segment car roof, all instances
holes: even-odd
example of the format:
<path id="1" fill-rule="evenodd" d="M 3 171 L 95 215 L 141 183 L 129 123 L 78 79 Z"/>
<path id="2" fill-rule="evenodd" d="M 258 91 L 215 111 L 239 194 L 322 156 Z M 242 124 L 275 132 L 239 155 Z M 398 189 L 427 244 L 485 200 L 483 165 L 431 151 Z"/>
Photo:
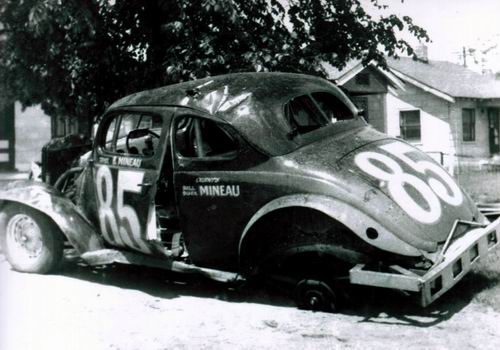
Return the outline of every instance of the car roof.
<path id="1" fill-rule="evenodd" d="M 286 154 L 297 148 L 297 144 L 286 136 L 290 128 L 283 114 L 283 105 L 294 97 L 317 91 L 327 91 L 335 95 L 357 114 L 356 108 L 348 98 L 335 85 L 324 79 L 308 75 L 289 73 L 257 73 L 237 73 L 208 77 L 203 79 L 185 82 L 136 93 L 125 97 L 112 104 L 109 109 L 119 109 L 131 106 L 179 106 L 188 108 L 212 115 L 230 124 L 248 140 L 262 150 L 272 155 Z"/>

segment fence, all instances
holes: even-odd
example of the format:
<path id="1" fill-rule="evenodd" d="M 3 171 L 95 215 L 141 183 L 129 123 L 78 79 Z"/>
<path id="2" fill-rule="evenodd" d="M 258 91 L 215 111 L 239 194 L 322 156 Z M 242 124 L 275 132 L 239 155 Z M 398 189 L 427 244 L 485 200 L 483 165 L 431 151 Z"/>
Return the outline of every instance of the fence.
<path id="1" fill-rule="evenodd" d="M 477 171 L 496 172 L 500 172 L 500 156 L 494 156 L 490 158 L 479 158 L 467 155 L 453 154 L 452 155 L 442 152 L 425 152 L 435 160 L 445 167 L 453 174 L 468 173 Z"/>

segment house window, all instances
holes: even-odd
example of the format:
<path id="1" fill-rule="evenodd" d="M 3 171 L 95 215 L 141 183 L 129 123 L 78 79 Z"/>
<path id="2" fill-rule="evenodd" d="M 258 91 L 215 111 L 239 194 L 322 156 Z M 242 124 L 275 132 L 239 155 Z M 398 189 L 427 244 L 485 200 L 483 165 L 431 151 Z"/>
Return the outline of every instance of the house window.
<path id="1" fill-rule="evenodd" d="M 420 110 L 413 110 L 411 111 L 400 111 L 400 134 L 403 139 L 411 141 L 421 141 L 421 131 Z"/>
<path id="2" fill-rule="evenodd" d="M 367 73 L 361 73 L 356 75 L 355 81 L 357 85 L 369 86 L 370 84 L 370 75 Z"/>
<path id="3" fill-rule="evenodd" d="M 475 110 L 473 109 L 462 109 L 462 123 L 463 137 L 463 141 L 475 141 Z"/>

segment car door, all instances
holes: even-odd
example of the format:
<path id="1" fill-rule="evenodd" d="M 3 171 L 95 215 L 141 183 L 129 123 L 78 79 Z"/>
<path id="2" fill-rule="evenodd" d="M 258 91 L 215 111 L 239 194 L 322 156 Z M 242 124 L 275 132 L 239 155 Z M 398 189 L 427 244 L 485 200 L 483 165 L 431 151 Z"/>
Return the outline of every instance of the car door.
<path id="1" fill-rule="evenodd" d="M 174 164 L 174 184 L 183 232 L 191 260 L 197 265 L 235 271 L 238 263 L 237 252 L 239 239 L 244 227 L 260 203 L 265 201 L 264 192 L 258 190 L 258 184 L 248 170 L 267 159 L 251 147 L 227 124 L 212 118 L 196 115 L 176 115 L 172 127 L 171 135 L 172 139 Z"/>
<path id="2" fill-rule="evenodd" d="M 114 246 L 130 249 L 149 254 L 159 250 L 156 226 L 155 207 L 155 197 L 158 178 L 164 156 L 170 118 L 171 114 L 169 110 L 142 110 L 133 109 L 112 112 L 105 116 L 97 133 L 94 154 L 93 177 L 93 185 L 95 192 L 95 220 L 106 242 Z"/>

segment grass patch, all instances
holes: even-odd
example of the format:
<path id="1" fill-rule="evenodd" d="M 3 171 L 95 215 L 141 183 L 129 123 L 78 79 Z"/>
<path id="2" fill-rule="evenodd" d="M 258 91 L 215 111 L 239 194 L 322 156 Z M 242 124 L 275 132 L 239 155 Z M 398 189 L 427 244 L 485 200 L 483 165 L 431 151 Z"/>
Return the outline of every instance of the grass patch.
<path id="1" fill-rule="evenodd" d="M 497 311 L 500 311 L 500 247 L 498 247 L 490 253 L 486 259 L 480 260 L 473 269 L 464 279 L 459 287 L 461 290 L 456 293 L 463 296 L 468 295 L 476 302 L 491 307 Z M 486 203 L 496 203 L 500 202 L 500 172 L 475 171 L 471 169 L 455 176 L 460 184 L 469 194 L 475 202 Z"/>
<path id="2" fill-rule="evenodd" d="M 454 176 L 460 184 L 473 199 L 477 202 L 489 203 L 490 202 L 500 202 L 500 172 L 490 172 L 470 170 Z"/>

